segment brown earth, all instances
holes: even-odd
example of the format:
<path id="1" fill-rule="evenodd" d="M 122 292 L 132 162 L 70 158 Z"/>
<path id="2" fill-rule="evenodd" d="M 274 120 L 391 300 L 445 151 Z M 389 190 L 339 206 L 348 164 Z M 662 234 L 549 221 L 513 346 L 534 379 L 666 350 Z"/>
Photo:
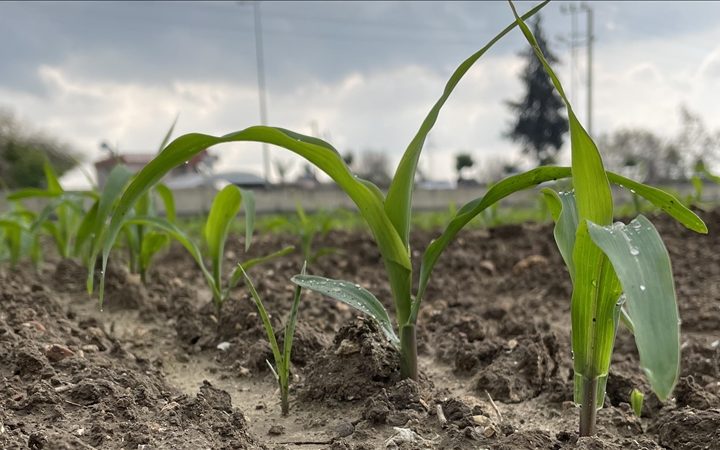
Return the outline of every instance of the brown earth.
<path id="1" fill-rule="evenodd" d="M 343 305 L 311 293 L 304 293 L 294 345 L 290 417 L 281 417 L 277 389 L 266 361 L 272 357 L 256 310 L 245 289 L 240 286 L 218 315 L 210 303 L 210 294 L 190 257 L 177 246 L 158 259 L 147 287 L 114 263 L 108 271 L 108 298 L 103 312 L 84 292 L 84 270 L 72 261 L 49 262 L 40 268 L 0 269 L 0 447 L 43 449 L 107 448 L 140 449 L 188 448 L 349 449 L 401 448 L 406 449 L 720 449 L 720 212 L 700 213 L 711 229 L 708 236 L 694 234 L 660 215 L 655 221 L 671 253 L 682 320 L 682 374 L 672 400 L 663 405 L 652 395 L 640 369 L 632 337 L 624 329 L 619 332 L 607 390 L 606 407 L 599 412 L 597 437 L 577 439 L 578 409 L 573 406 L 569 329 L 570 282 L 547 225 L 528 224 L 462 232 L 439 262 L 419 318 L 420 382 L 400 381 L 398 356 L 375 325 Z M 344 252 L 322 257 L 309 272 L 357 282 L 376 294 L 391 311 L 390 294 L 377 250 L 366 233 L 331 232 L 319 245 L 340 247 Z M 293 286 L 287 280 L 301 268 L 299 254 L 259 268 L 251 273 L 279 331 L 292 301 Z M 255 256 L 293 242 L 293 236 L 258 236 L 250 253 Z M 631 389 L 639 388 L 647 394 L 642 418 L 635 417 L 628 404 Z M 413 234 L 414 259 L 436 233 Z M 228 266 L 244 256 L 241 240 L 228 244 Z"/>

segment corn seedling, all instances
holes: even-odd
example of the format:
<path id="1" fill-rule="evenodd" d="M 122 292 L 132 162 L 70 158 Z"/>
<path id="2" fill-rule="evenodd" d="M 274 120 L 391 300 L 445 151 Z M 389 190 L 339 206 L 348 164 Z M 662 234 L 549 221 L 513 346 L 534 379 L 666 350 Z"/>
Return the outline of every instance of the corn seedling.
<path id="1" fill-rule="evenodd" d="M 76 235 L 84 214 L 83 206 L 86 198 L 94 199 L 98 196 L 94 191 L 80 192 L 68 192 L 63 189 L 51 165 L 47 160 L 44 164 L 44 171 L 46 182 L 46 189 L 28 188 L 16 191 L 6 197 L 10 200 L 17 201 L 25 199 L 44 199 L 48 202 L 36 217 L 29 231 L 34 234 L 44 231 L 52 238 L 59 255 L 63 258 L 72 258 L 78 256 L 74 243 Z"/>
<path id="2" fill-rule="evenodd" d="M 248 260 L 238 265 L 230 274 L 227 280 L 223 280 L 223 265 L 225 244 L 227 239 L 231 222 L 237 217 L 243 204 L 245 209 L 245 251 L 249 249 L 252 238 L 254 223 L 254 198 L 251 191 L 241 191 L 236 185 L 228 185 L 215 196 L 203 229 L 204 243 L 207 250 L 207 256 L 211 263 L 209 271 L 205 263 L 205 258 L 198 244 L 174 223 L 167 219 L 155 216 L 132 215 L 132 207 L 127 211 L 120 227 L 124 226 L 143 225 L 167 234 L 180 243 L 191 255 L 200 269 L 206 282 L 212 293 L 214 305 L 219 312 L 225 300 L 230 296 L 230 292 L 242 280 L 242 271 L 275 258 L 286 255 L 293 251 L 294 247 L 290 246 L 268 255 Z M 108 255 L 119 233 L 101 235 L 100 239 L 95 241 L 96 248 L 100 248 L 102 241 L 107 246 L 103 249 L 102 270 L 101 275 L 104 275 Z M 102 276 L 99 289 L 100 304 L 102 304 L 104 289 L 104 276 Z M 92 278 L 89 278 L 88 292 L 93 292 Z M 121 198 L 119 192 L 115 191 L 116 200 Z M 117 209 L 123 204 L 119 203 Z"/>
<path id="3" fill-rule="evenodd" d="M 0 216 L 0 241 L 3 245 L 0 248 L 0 257 L 9 260 L 11 267 L 16 267 L 23 258 L 29 257 L 33 264 L 37 267 L 42 257 L 42 254 L 37 232 L 32 228 L 32 224 L 36 221 L 36 214 L 25 209 L 22 205 L 17 202 L 12 202 L 10 211 Z"/>
<path id="4" fill-rule="evenodd" d="M 620 222 L 613 224 L 613 201 L 609 179 L 596 146 L 575 115 L 559 81 L 542 53 L 533 35 L 510 3 L 519 26 L 566 105 L 570 126 L 572 154 L 571 179 L 575 191 L 560 193 L 547 189 L 542 190 L 556 224 L 554 235 L 560 252 L 568 268 L 573 285 L 571 307 L 575 386 L 575 401 L 581 405 L 580 436 L 594 435 L 597 409 L 602 407 L 611 356 L 620 316 L 634 335 L 640 356 L 640 363 L 654 391 L 661 400 L 668 399 L 678 378 L 680 358 L 680 329 L 674 285 L 668 253 L 658 233 L 649 220 L 641 215 L 626 225 Z M 678 218 L 682 223 L 698 232 L 708 232 L 704 223 L 686 208 L 682 207 L 683 218 Z M 637 183 L 642 188 L 628 186 L 634 196 L 654 188 Z M 673 207 L 676 200 L 668 200 Z"/>
<path id="5" fill-rule="evenodd" d="M 703 161 L 699 161 L 695 166 L 694 173 L 690 179 L 694 189 L 694 194 L 691 200 L 693 204 L 698 205 L 701 203 L 702 199 L 704 185 L 703 180 L 707 180 L 716 184 L 720 185 L 720 177 L 710 172 L 707 168 Z"/>
<path id="6" fill-rule="evenodd" d="M 103 268 L 116 237 L 136 201 L 167 173 L 204 149 L 221 143 L 249 141 L 273 144 L 298 154 L 327 174 L 354 202 L 371 231 L 379 248 L 389 280 L 395 307 L 395 318 L 398 325 L 399 338 L 395 332 L 387 311 L 373 295 L 353 283 L 337 280 L 319 279 L 301 275 L 292 279 L 295 283 L 328 295 L 378 319 L 388 338 L 400 349 L 401 372 L 403 377 L 417 379 L 417 362 L 416 323 L 423 292 L 429 276 L 429 271 L 422 276 L 417 295 L 412 294 L 412 268 L 410 257 L 409 237 L 413 188 L 418 161 L 426 138 L 436 121 L 442 107 L 468 69 L 497 42 L 518 24 L 513 22 L 497 35 L 483 48 L 471 56 L 458 67 L 448 82 L 444 91 L 427 116 L 402 158 L 386 195 L 375 185 L 354 175 L 336 149 L 325 141 L 281 128 L 256 126 L 219 137 L 200 134 L 187 134 L 174 140 L 134 178 L 119 201 L 103 241 Z M 529 11 L 524 17 L 529 18 L 548 2 L 544 2 Z"/>
<path id="7" fill-rule="evenodd" d="M 146 224 L 135 223 L 126 225 L 123 229 L 128 255 L 128 260 L 130 272 L 139 274 L 143 283 L 147 283 L 147 274 L 152 258 L 170 243 L 170 236 L 166 232 L 148 229 Z M 134 207 L 134 215 L 144 217 L 158 217 L 154 201 L 155 193 L 163 201 L 166 220 L 173 224 L 176 218 L 174 198 L 171 190 L 161 182 L 142 195 Z M 172 136 L 178 117 L 174 121 L 166 133 L 159 147 L 158 152 L 164 148 Z"/>
<path id="8" fill-rule="evenodd" d="M 318 213 L 308 216 L 301 205 L 298 201 L 296 208 L 297 221 L 291 221 L 295 234 L 299 235 L 300 247 L 303 257 L 307 264 L 311 265 L 319 258 L 326 255 L 339 252 L 341 250 L 333 247 L 326 247 L 314 248 L 313 244 L 317 236 L 324 237 L 333 229 L 334 223 L 333 217 L 325 213 Z"/>
<path id="9" fill-rule="evenodd" d="M 239 268 L 256 306 L 266 332 L 268 340 L 272 350 L 275 363 L 275 368 L 268 360 L 268 364 L 279 385 L 281 401 L 281 411 L 284 416 L 289 415 L 289 384 L 292 346 L 297 319 L 298 310 L 302 289 L 299 285 L 295 287 L 291 309 L 286 326 L 284 330 L 283 343 L 283 349 L 281 350 L 267 312 L 260 297 L 251 280 L 241 265 Z M 306 264 L 304 264 L 301 273 L 305 275 Z"/>
<path id="10" fill-rule="evenodd" d="M 642 409 L 644 401 L 644 394 L 640 391 L 638 389 L 634 388 L 630 396 L 630 403 L 634 413 L 637 417 L 641 417 Z"/>

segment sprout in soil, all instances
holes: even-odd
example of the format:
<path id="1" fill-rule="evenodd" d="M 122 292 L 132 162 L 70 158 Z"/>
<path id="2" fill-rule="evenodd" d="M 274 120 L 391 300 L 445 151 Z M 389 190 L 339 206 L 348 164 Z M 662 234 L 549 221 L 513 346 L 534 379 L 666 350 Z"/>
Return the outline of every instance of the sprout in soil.
<path id="1" fill-rule="evenodd" d="M 669 256 L 660 236 L 649 220 L 641 215 L 626 225 L 620 222 L 613 224 L 613 201 L 609 179 L 596 146 L 575 115 L 560 83 L 531 33 L 510 2 L 517 23 L 566 105 L 570 126 L 572 159 L 571 176 L 573 192 L 559 193 L 549 189 L 542 190 L 556 224 L 554 234 L 559 250 L 568 269 L 573 286 L 571 305 L 572 341 L 575 384 L 575 401 L 581 405 L 580 436 L 595 434 L 596 411 L 603 405 L 608 373 L 615 337 L 621 317 L 634 336 L 640 357 L 640 362 L 653 390 L 661 400 L 667 399 L 675 386 L 679 374 L 680 354 L 680 322 Z M 669 199 L 665 209 L 690 229 L 704 233 L 708 230 L 700 219 L 684 207 L 676 208 L 677 200 Z M 638 182 L 629 186 L 631 194 L 661 196 L 663 192 Z"/>
<path id="2" fill-rule="evenodd" d="M 121 226 L 143 225 L 148 226 L 166 233 L 181 244 L 191 255 L 200 269 L 208 286 L 212 293 L 214 305 L 219 312 L 225 300 L 229 297 L 232 290 L 242 278 L 242 271 L 254 266 L 288 254 L 293 251 L 295 247 L 289 246 L 268 255 L 248 260 L 238 264 L 225 281 L 223 279 L 223 270 L 224 250 L 231 223 L 239 213 L 243 203 L 245 208 L 245 251 L 249 249 L 251 243 L 254 225 L 254 197 L 251 191 L 244 191 L 234 185 L 230 184 L 220 191 L 213 200 L 203 231 L 207 256 L 211 262 L 211 271 L 205 266 L 205 258 L 198 244 L 191 239 L 189 235 L 168 219 L 155 216 L 127 215 L 123 220 L 119 220 Z M 100 304 L 103 301 L 105 270 L 109 253 L 113 246 L 113 240 L 119 235 L 115 233 L 108 233 L 106 229 L 99 241 L 95 241 L 95 246 L 103 249 L 101 278 L 99 290 Z M 116 205 L 119 209 L 122 201 Z M 92 291 L 91 283 L 88 290 Z M 113 214 L 113 220 L 118 216 Z M 132 187 L 132 182 L 128 188 Z"/>
<path id="3" fill-rule="evenodd" d="M 268 314 L 258 293 L 249 277 L 241 265 L 240 270 L 249 289 L 262 321 L 270 345 L 272 350 L 275 363 L 275 368 L 268 360 L 268 364 L 276 379 L 280 388 L 281 406 L 282 415 L 288 415 L 289 411 L 289 384 L 292 346 L 297 320 L 297 315 L 302 289 L 300 286 L 296 286 L 294 293 L 290 314 L 284 331 L 283 340 L 283 347 L 282 352 L 279 346 Z M 307 262 L 303 266 L 301 273 L 305 274 Z"/>
<path id="4" fill-rule="evenodd" d="M 638 389 L 634 388 L 630 396 L 630 403 L 634 413 L 637 417 L 641 417 L 641 414 L 644 401 L 644 394 L 640 391 Z"/>

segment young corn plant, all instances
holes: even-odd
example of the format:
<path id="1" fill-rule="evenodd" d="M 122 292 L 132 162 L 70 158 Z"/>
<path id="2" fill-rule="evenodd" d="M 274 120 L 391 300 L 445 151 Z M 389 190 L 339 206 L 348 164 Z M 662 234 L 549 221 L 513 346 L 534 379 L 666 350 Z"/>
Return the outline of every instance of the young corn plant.
<path id="1" fill-rule="evenodd" d="M 286 417 L 289 413 L 289 387 L 292 346 L 297 320 L 297 316 L 302 290 L 301 286 L 296 286 L 293 297 L 293 301 L 287 323 L 284 331 L 282 351 L 278 344 L 274 330 L 270 321 L 270 317 L 252 281 L 245 271 L 241 265 L 239 268 L 248 287 L 262 321 L 270 345 L 272 350 L 275 363 L 275 368 L 268 360 L 268 364 L 279 385 L 281 402 L 281 414 Z M 307 263 L 304 263 L 301 274 L 305 274 Z"/>
<path id="2" fill-rule="evenodd" d="M 61 186 L 52 166 L 46 161 L 44 165 L 44 171 L 46 182 L 46 188 L 28 188 L 15 191 L 6 198 L 12 201 L 20 201 L 26 199 L 45 199 L 47 203 L 37 216 L 29 231 L 33 234 L 37 234 L 43 231 L 52 237 L 59 255 L 64 259 L 78 257 L 74 243 L 79 226 L 85 213 L 83 208 L 86 198 L 96 199 L 97 195 L 94 191 L 78 192 L 67 192 Z"/>
<path id="3" fill-rule="evenodd" d="M 242 191 L 236 186 L 231 184 L 222 189 L 214 198 L 203 230 L 204 242 L 207 254 L 203 254 L 199 245 L 189 237 L 189 235 L 168 219 L 155 216 L 142 216 L 132 214 L 132 208 L 128 208 L 119 227 L 141 225 L 167 234 L 180 243 L 191 255 L 200 269 L 206 282 L 212 293 L 214 306 L 219 313 L 223 304 L 230 295 L 231 291 L 243 278 L 243 271 L 278 257 L 286 255 L 293 251 L 295 247 L 289 246 L 268 255 L 248 260 L 237 265 L 225 281 L 223 266 L 225 246 L 231 223 L 240 212 L 241 205 L 245 204 L 245 251 L 249 249 L 251 243 L 254 225 L 254 198 L 251 191 Z M 105 234 L 95 241 L 96 249 L 103 245 L 102 276 L 106 267 L 108 255 L 119 233 Z M 100 278 L 99 297 L 102 305 L 104 291 L 104 276 Z M 116 206 L 119 210 L 123 203 L 118 191 L 115 198 L 121 200 Z M 92 278 L 89 278 L 88 292 L 93 292 Z M 211 261 L 209 270 L 205 263 L 206 257 Z M 113 219 L 119 217 L 113 214 Z M 132 187 L 133 181 L 128 188 Z"/>
<path id="4" fill-rule="evenodd" d="M 310 265 L 323 256 L 338 252 L 341 250 L 333 247 L 324 247 L 314 248 L 313 245 L 317 237 L 325 237 L 333 228 L 334 224 L 334 220 L 331 215 L 324 213 L 317 213 L 311 216 L 307 215 L 299 201 L 296 205 L 296 211 L 297 219 L 291 222 L 295 234 L 300 238 L 300 247 L 304 260 Z"/>
<path id="5" fill-rule="evenodd" d="M 36 214 L 27 210 L 18 202 L 12 202 L 10 211 L 0 215 L 0 257 L 3 260 L 9 260 L 11 268 L 15 268 L 24 258 L 29 258 L 36 268 L 42 259 L 42 253 L 37 231 L 32 228 L 32 224 L 36 221 Z"/>
<path id="6" fill-rule="evenodd" d="M 409 242 L 413 188 L 418 161 L 426 138 L 436 121 L 441 109 L 465 73 L 499 40 L 518 25 L 514 21 L 492 39 L 487 45 L 463 62 L 452 75 L 444 91 L 427 116 L 401 159 L 386 195 L 375 185 L 354 175 L 346 164 L 341 155 L 333 146 L 323 140 L 276 127 L 256 126 L 219 137 L 200 134 L 187 134 L 174 140 L 134 178 L 119 201 L 103 240 L 103 268 L 106 263 L 113 242 L 136 201 L 168 172 L 204 149 L 221 143 L 248 141 L 269 143 L 289 150 L 303 157 L 329 176 L 354 202 L 371 231 L 379 248 L 387 274 L 395 307 L 395 318 L 398 328 L 397 334 L 382 303 L 369 292 L 350 282 L 298 275 L 292 279 L 297 284 L 320 292 L 354 307 L 377 320 L 391 342 L 399 348 L 402 377 L 418 379 L 417 358 L 416 325 L 421 300 L 432 268 L 421 274 L 417 294 L 413 295 L 411 253 Z M 548 2 L 542 2 L 523 16 L 528 19 Z"/>
<path id="7" fill-rule="evenodd" d="M 608 373 L 615 337 L 621 317 L 634 336 L 640 357 L 640 363 L 654 392 L 663 401 L 670 396 L 679 375 L 680 353 L 680 323 L 669 256 L 660 236 L 650 221 L 641 214 L 627 225 L 620 222 L 613 224 L 613 202 L 609 177 L 604 168 L 598 149 L 575 115 L 558 79 L 542 53 L 533 35 L 510 3 L 519 26 L 566 105 L 570 125 L 572 160 L 570 176 L 574 191 L 558 193 L 550 189 L 542 190 L 556 224 L 554 234 L 560 252 L 568 269 L 573 285 L 571 304 L 572 334 L 575 380 L 575 401 L 581 405 L 580 436 L 595 434 L 596 411 L 603 406 Z M 678 209 L 678 220 L 697 232 L 708 232 L 704 223 L 685 207 Z M 651 192 L 656 195 L 663 192 L 634 182 L 635 188 L 628 186 L 635 196 Z M 669 199 L 670 206 L 674 206 L 675 200 Z"/>
<path id="8" fill-rule="evenodd" d="M 128 263 L 131 273 L 139 274 L 142 282 L 147 283 L 148 272 L 152 258 L 170 243 L 170 237 L 166 232 L 147 229 L 147 225 L 136 223 L 128 224 L 123 229 L 128 256 Z M 174 198 L 171 190 L 160 182 L 150 190 L 142 195 L 134 207 L 134 214 L 143 217 L 153 217 L 158 216 L 154 200 L 155 194 L 160 198 L 164 206 L 165 217 L 170 223 L 174 223 L 176 218 Z M 157 152 L 162 150 L 170 140 L 178 119 L 177 116 L 164 136 Z"/>

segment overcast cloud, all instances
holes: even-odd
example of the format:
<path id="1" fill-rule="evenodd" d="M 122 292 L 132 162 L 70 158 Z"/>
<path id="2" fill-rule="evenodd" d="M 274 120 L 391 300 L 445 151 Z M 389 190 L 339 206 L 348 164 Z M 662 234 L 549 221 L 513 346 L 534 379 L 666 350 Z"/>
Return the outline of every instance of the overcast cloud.
<path id="1" fill-rule="evenodd" d="M 0 107 L 11 109 L 23 120 L 62 139 L 83 154 L 89 163 L 101 155 L 98 145 L 101 140 L 118 143 L 121 152 L 153 152 L 177 112 L 181 115 L 175 133 L 198 132 L 222 134 L 259 123 L 252 6 L 235 2 L 204 3 L 182 2 L 0 2 Z M 314 121 L 320 133 L 342 151 L 372 149 L 387 152 L 395 163 L 456 65 L 483 45 L 513 18 L 505 2 L 262 2 L 262 10 L 270 124 L 312 134 Z M 676 128 L 681 103 L 700 114 L 712 128 L 720 127 L 717 105 L 720 71 L 720 2 L 605 2 L 590 2 L 596 14 L 594 134 L 628 126 L 643 126 L 666 136 Z M 453 154 L 464 149 L 481 161 L 501 155 L 519 155 L 518 147 L 501 137 L 512 117 L 503 101 L 520 97 L 523 88 L 517 76 L 524 64 L 518 53 L 527 47 L 518 31 L 506 37 L 470 71 L 446 106 L 430 138 L 421 164 L 436 179 L 453 178 Z M 561 13 L 561 1 L 546 6 L 542 18 L 553 48 L 564 63 L 558 71 L 566 87 L 570 87 L 569 49 L 556 38 L 570 32 L 570 17 Z M 221 169 L 263 171 L 259 145 L 227 145 L 218 149 Z M 585 120 L 585 52 L 580 50 L 574 96 L 581 120 Z M 82 185 L 82 176 L 73 172 L 64 179 L 70 187 Z M 283 150 L 273 150 L 273 158 L 292 159 Z M 520 3 L 524 11 L 532 4 Z"/>

